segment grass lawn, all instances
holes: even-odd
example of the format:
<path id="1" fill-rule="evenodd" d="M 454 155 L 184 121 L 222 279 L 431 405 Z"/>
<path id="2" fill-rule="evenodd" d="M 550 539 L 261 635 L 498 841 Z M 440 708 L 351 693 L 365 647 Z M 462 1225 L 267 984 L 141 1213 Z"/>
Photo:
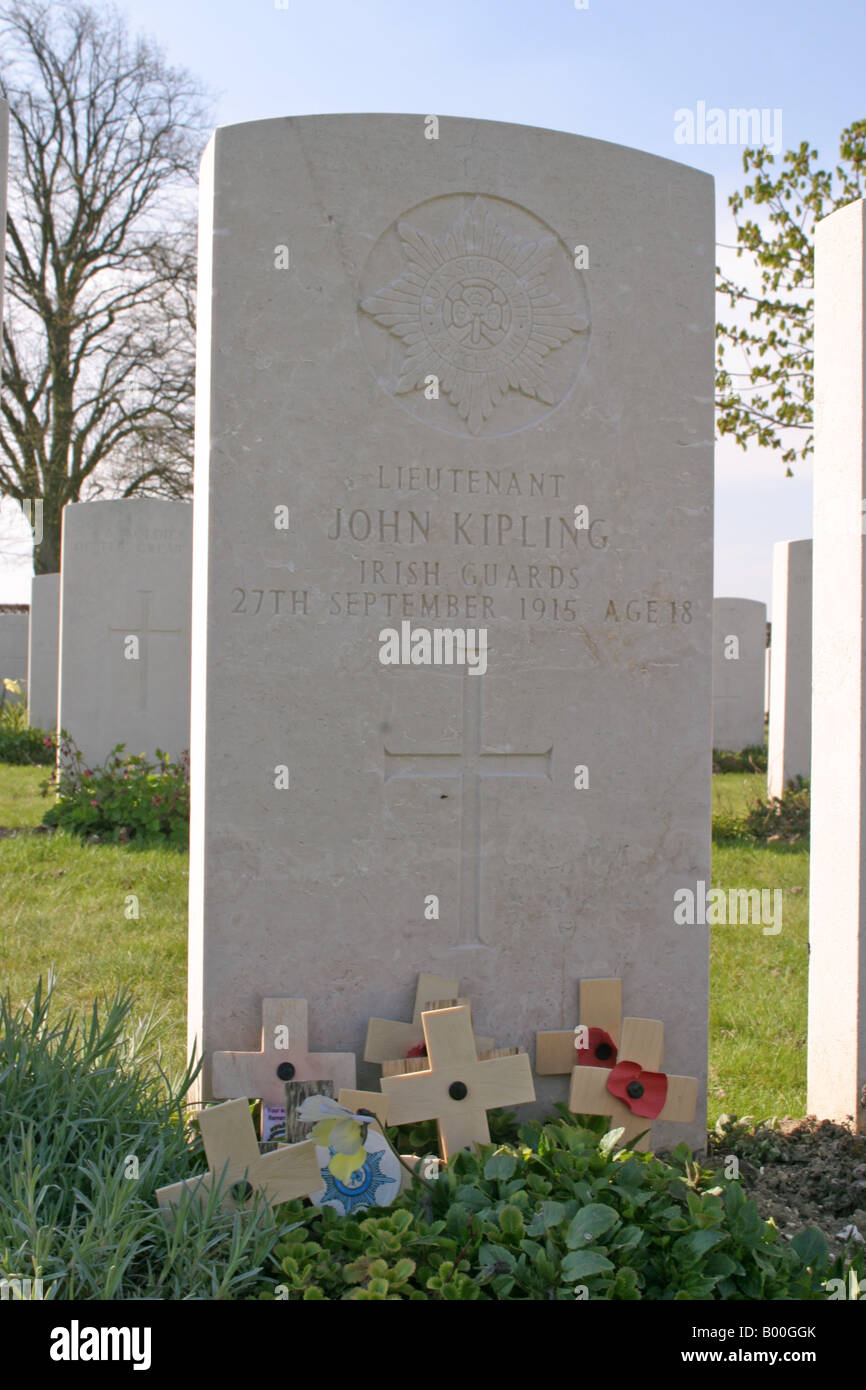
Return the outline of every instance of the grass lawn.
<path id="1" fill-rule="evenodd" d="M 40 823 L 46 810 L 51 803 L 49 799 L 40 796 L 40 787 L 49 778 L 51 767 L 12 766 L 0 763 L 0 827 L 36 826 Z"/>
<path id="2" fill-rule="evenodd" d="M 141 1014 L 153 1008 L 167 1016 L 164 1034 L 166 1059 L 173 1067 L 182 1065 L 185 1054 L 187 855 L 170 849 L 133 850 L 125 846 L 91 845 L 60 830 L 52 835 L 25 835 L 0 839 L 0 990 L 10 989 L 14 1004 L 29 999 L 38 976 L 53 967 L 58 977 L 53 1014 L 67 1005 L 90 1006 L 94 997 L 126 984 L 135 992 Z M 47 774 L 36 769 L 0 765 L 0 825 L 38 825 L 49 803 L 39 795 L 39 785 Z"/>
<path id="3" fill-rule="evenodd" d="M 53 966 L 58 976 L 55 1008 L 73 1004 L 87 1007 L 95 996 L 123 984 L 134 989 L 142 1013 L 153 1007 L 167 1016 L 164 1033 L 166 1060 L 175 1067 L 183 1065 L 185 1041 L 187 856 L 171 849 L 134 850 L 124 846 L 90 845 L 63 833 L 0 838 L 0 989 L 10 989 L 14 1003 L 28 999 L 38 975 Z M 735 843 L 713 846 L 713 887 L 782 889 L 782 932 L 765 936 L 760 925 L 712 926 L 709 1113 L 711 1126 L 722 1112 L 765 1119 L 777 1114 L 804 1114 L 807 968 L 808 849 Z M 48 805 L 38 792 L 47 770 L 0 765 L 0 826 L 36 826 Z M 763 775 L 723 774 L 713 777 L 713 810 L 739 810 L 766 792 Z M 138 918 L 131 916 L 137 898 Z"/>
<path id="4" fill-rule="evenodd" d="M 713 845 L 712 873 L 713 887 L 782 890 L 782 929 L 777 935 L 764 935 L 761 925 L 711 926 L 710 1069 L 708 1103 L 710 1125 L 722 1113 L 749 1114 L 759 1121 L 776 1115 L 805 1113 L 808 946 L 808 847 L 777 844 L 758 847 L 748 842 Z M 767 791 L 765 775 L 717 774 L 713 779 L 713 811 L 741 812 Z"/>

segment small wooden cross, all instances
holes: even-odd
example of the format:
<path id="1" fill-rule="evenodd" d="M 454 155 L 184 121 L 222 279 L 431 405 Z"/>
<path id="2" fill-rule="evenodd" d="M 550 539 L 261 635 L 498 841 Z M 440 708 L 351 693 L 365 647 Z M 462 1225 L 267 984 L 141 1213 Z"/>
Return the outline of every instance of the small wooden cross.
<path id="1" fill-rule="evenodd" d="M 617 978 L 598 978 L 581 980 L 579 987 L 579 1021 L 584 1027 L 603 1029 L 618 1048 L 622 1023 L 622 1001 L 621 980 Z M 573 1029 L 539 1032 L 536 1036 L 536 1071 L 539 1075 L 562 1074 L 569 1073 L 577 1063 L 576 1034 Z"/>
<path id="2" fill-rule="evenodd" d="M 356 1080 L 356 1059 L 353 1053 L 308 1053 L 308 1005 L 305 999 L 263 998 L 262 1003 L 262 1046 L 259 1052 L 216 1051 L 212 1058 L 212 1091 L 216 1098 L 256 1097 L 269 1105 L 283 1105 L 285 1101 L 285 1082 L 332 1080 L 336 1087 L 354 1087 Z"/>
<path id="3" fill-rule="evenodd" d="M 440 1147 L 444 1158 L 473 1144 L 491 1142 L 486 1111 L 501 1106 L 532 1101 L 535 1094 L 529 1057 L 524 1053 L 480 1061 L 477 1054 L 469 1006 L 459 1006 L 422 1013 L 421 1020 L 427 1050 L 426 1069 L 382 1078 L 381 1089 L 389 1098 L 388 1120 L 391 1125 L 402 1125 L 432 1118 L 437 1119 Z"/>
<path id="4" fill-rule="evenodd" d="M 447 1001 L 462 1005 L 469 1002 L 459 998 L 459 983 L 457 979 L 422 973 L 418 979 L 412 1023 L 403 1023 L 375 1018 L 369 1020 L 364 1056 L 364 1061 L 379 1063 L 390 1062 L 405 1058 L 410 1050 L 424 1041 L 424 1031 L 422 1023 L 422 1012 Z M 494 1040 L 479 1037 L 476 1041 L 479 1049 L 491 1048 Z"/>
<path id="5" fill-rule="evenodd" d="M 197 1199 L 202 1199 L 224 1172 L 222 1193 L 222 1208 L 232 1211 L 243 1209 L 255 1190 L 262 1192 L 270 1205 L 286 1202 L 318 1190 L 323 1185 L 314 1143 L 308 1141 L 281 1147 L 265 1155 L 260 1154 L 247 1099 L 235 1099 L 224 1104 L 200 1110 L 198 1118 L 209 1168 L 209 1173 L 156 1190 L 159 1207 L 170 1208 L 177 1205 L 184 1191 L 188 1191 Z"/>
<path id="6" fill-rule="evenodd" d="M 625 1127 L 619 1145 L 647 1151 L 649 1147 L 651 1121 L 648 1117 L 635 1115 L 629 1106 L 608 1091 L 607 1084 L 611 1074 L 610 1069 L 584 1065 L 573 1067 L 568 1108 L 574 1113 L 608 1116 L 612 1128 Z M 627 1018 L 623 1021 L 618 1051 L 618 1062 L 630 1061 L 639 1064 L 645 1071 L 656 1072 L 660 1070 L 663 1056 L 664 1028 L 662 1021 Z M 694 1118 L 698 1093 L 698 1080 L 693 1077 L 668 1075 L 667 1080 L 667 1094 L 664 1106 L 656 1118 L 660 1120 L 687 1123 Z M 643 1131 L 647 1131 L 637 1144 L 630 1142 Z"/>

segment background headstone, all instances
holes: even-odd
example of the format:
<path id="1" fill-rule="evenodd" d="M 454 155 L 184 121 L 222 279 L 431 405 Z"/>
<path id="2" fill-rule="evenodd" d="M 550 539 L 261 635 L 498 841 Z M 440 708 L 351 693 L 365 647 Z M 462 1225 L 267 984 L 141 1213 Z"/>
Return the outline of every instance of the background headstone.
<path id="1" fill-rule="evenodd" d="M 766 648 L 766 606 L 756 601 L 738 598 L 720 597 L 713 600 L 713 652 L 712 656 L 713 712 L 712 748 L 740 752 L 743 748 L 764 744 L 764 703 Z"/>
<path id="2" fill-rule="evenodd" d="M 29 724 L 53 733 L 57 725 L 57 710 L 59 633 L 60 573 L 34 576 L 31 585 L 31 597 L 29 619 L 28 669 L 27 679 Z"/>
<path id="3" fill-rule="evenodd" d="M 4 679 L 12 679 L 19 682 L 23 695 L 26 691 L 28 664 L 28 641 L 29 611 L 27 605 L 15 604 L 0 604 L 0 682 Z M 19 697 L 7 693 L 6 700 L 11 703 L 19 703 Z"/>
<path id="4" fill-rule="evenodd" d="M 409 1018 L 419 971 L 459 977 L 479 1031 L 531 1050 L 537 1029 L 572 1026 L 579 977 L 621 975 L 634 1012 L 678 1021 L 665 1062 L 673 1072 L 706 1073 L 707 929 L 674 925 L 674 891 L 709 874 L 714 194 L 706 174 L 637 151 L 566 134 L 474 120 L 442 120 L 438 141 L 427 140 L 422 116 L 309 116 L 220 128 L 203 159 L 197 385 L 189 1028 L 206 1053 L 259 1046 L 261 997 L 280 992 L 309 998 L 312 1049 L 362 1050 L 368 1017 Z M 402 624 L 487 630 L 488 671 L 380 664 L 380 632 Z M 567 1078 L 541 1078 L 538 1110 L 567 1095 Z M 702 1113 L 686 1136 L 704 1142 Z"/>
<path id="5" fill-rule="evenodd" d="M 769 716 L 770 703 L 771 681 L 772 641 L 772 625 L 768 620 L 767 629 L 765 660 L 764 708 L 765 718 Z"/>
<path id="6" fill-rule="evenodd" d="M 768 794 L 779 798 L 789 782 L 799 776 L 809 777 L 811 761 L 812 571 L 812 540 L 775 543 L 773 569 L 773 632 L 771 698 L 768 739 Z"/>
<path id="7" fill-rule="evenodd" d="M 866 814 L 866 764 L 864 760 L 864 616 L 864 555 L 861 517 L 866 490 L 864 293 L 866 289 L 866 203 L 859 199 L 817 223 L 815 278 L 815 456 L 813 506 L 813 662 L 808 1059 L 807 1106 L 810 1114 L 843 1121 L 853 1115 L 860 1131 L 866 1129 L 863 1088 L 866 1081 L 866 907 L 864 865 Z"/>
<path id="8" fill-rule="evenodd" d="M 189 746 L 190 622 L 191 583 L 191 505 L 146 499 L 75 503 L 64 509 L 61 573 L 59 725 L 78 745 L 88 766 L 102 763 L 115 744 L 124 743 L 129 753 L 143 753 L 152 758 L 158 747 L 175 759 Z"/>

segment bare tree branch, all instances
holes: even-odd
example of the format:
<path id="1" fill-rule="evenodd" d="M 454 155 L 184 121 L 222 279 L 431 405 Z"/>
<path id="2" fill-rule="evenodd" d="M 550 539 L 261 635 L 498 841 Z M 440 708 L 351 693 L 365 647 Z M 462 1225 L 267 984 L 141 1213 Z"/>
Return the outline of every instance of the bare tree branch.
<path id="1" fill-rule="evenodd" d="M 33 554 L 37 574 L 59 569 L 60 517 L 66 503 L 99 495 L 188 497 L 191 489 L 195 314 L 195 240 L 190 201 L 207 127 L 206 96 L 196 78 L 166 64 L 163 54 L 148 40 L 130 36 L 118 11 L 77 1 L 61 7 L 38 0 L 17 0 L 0 11 L 0 93 L 10 102 L 10 203 L 7 222 L 7 321 L 3 324 L 4 394 L 0 411 L 0 492 L 19 501 L 43 499 L 43 538 Z"/>

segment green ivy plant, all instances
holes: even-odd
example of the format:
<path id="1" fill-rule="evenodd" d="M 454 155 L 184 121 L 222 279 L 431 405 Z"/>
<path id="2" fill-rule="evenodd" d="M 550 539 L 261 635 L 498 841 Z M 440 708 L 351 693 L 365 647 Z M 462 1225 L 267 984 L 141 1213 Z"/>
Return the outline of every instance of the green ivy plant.
<path id="1" fill-rule="evenodd" d="M 332 1209 L 306 1210 L 299 1202 L 282 1207 L 272 1275 L 259 1288 L 260 1299 L 317 1300 L 633 1300 L 777 1300 L 826 1298 L 826 1280 L 839 1270 L 830 1265 L 825 1237 L 811 1228 L 787 1243 L 770 1222 L 764 1222 L 738 1182 L 725 1182 L 712 1169 L 694 1161 L 686 1145 L 680 1145 L 668 1161 L 651 1154 L 615 1152 L 622 1130 L 601 1133 L 594 1119 L 574 1117 L 562 1105 L 553 1121 L 523 1125 L 515 1142 L 484 1146 L 479 1153 L 454 1155 L 433 1184 L 415 1184 L 384 1214 L 359 1219 L 339 1217 Z"/>

